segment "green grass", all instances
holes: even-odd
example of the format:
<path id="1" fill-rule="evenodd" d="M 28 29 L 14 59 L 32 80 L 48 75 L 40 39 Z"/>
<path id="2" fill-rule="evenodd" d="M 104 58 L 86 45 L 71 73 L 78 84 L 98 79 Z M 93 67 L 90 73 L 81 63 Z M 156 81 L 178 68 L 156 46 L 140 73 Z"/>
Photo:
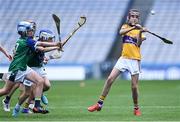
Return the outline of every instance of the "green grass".
<path id="1" fill-rule="evenodd" d="M 142 116 L 138 117 L 133 115 L 133 110 L 131 94 L 130 81 L 122 81 L 118 80 L 113 86 L 109 94 L 109 95 L 105 101 L 104 106 L 101 112 L 97 112 L 91 113 L 87 111 L 87 107 L 93 104 L 97 101 L 102 89 L 104 82 L 103 80 L 98 81 L 90 80 L 86 80 L 85 83 L 85 87 L 80 87 L 80 82 L 78 81 L 54 82 L 52 82 L 52 87 L 49 92 L 47 92 L 49 100 L 49 107 L 50 113 L 45 115 L 39 114 L 35 114 L 27 115 L 21 114 L 16 118 L 11 117 L 11 113 L 7 113 L 0 109 L 0 121 L 27 121 L 25 120 L 32 121 L 180 121 L 180 81 L 140 81 L 139 85 L 140 93 L 140 104 L 142 112 Z M 11 107 L 13 107 L 17 101 L 17 96 L 18 92 L 12 97 Z M 3 83 L 1 81 L 0 86 L 2 87 Z"/>

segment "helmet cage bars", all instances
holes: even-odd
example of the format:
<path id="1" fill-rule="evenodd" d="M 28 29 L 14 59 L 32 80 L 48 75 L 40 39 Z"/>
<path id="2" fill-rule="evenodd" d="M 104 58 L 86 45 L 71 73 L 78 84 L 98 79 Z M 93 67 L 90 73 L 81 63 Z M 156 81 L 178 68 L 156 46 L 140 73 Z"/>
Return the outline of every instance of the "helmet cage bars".
<path id="1" fill-rule="evenodd" d="M 55 41 L 55 36 L 52 31 L 48 30 L 41 30 L 39 33 L 39 39 L 42 41 L 51 41 L 49 40 Z"/>

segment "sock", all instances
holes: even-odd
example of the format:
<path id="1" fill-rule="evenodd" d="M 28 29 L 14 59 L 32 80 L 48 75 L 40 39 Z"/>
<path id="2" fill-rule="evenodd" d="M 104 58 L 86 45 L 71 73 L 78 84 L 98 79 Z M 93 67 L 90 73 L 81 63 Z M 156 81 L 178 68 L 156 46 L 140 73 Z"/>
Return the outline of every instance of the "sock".
<path id="1" fill-rule="evenodd" d="M 29 103 L 26 102 L 24 105 L 24 108 L 29 108 Z"/>
<path id="2" fill-rule="evenodd" d="M 103 100 L 104 102 L 105 98 L 104 96 L 100 96 L 99 100 L 98 101 L 99 104 L 102 105 L 103 105 Z"/>
<path id="3" fill-rule="evenodd" d="M 40 104 L 41 98 L 35 98 L 35 107 L 40 107 L 41 105 Z"/>
<path id="4" fill-rule="evenodd" d="M 8 104 L 10 100 L 11 97 L 7 96 L 6 97 L 4 101 L 7 105 Z"/>
<path id="5" fill-rule="evenodd" d="M 20 108 L 21 106 L 17 103 L 15 107 L 16 110 L 20 110 Z"/>
<path id="6" fill-rule="evenodd" d="M 137 110 L 140 108 L 138 106 L 134 106 L 134 109 Z"/>

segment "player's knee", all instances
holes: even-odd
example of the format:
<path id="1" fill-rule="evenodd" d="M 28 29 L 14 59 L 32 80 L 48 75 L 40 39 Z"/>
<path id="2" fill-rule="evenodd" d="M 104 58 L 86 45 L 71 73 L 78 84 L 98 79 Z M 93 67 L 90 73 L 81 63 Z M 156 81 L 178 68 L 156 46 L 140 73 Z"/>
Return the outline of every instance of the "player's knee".
<path id="1" fill-rule="evenodd" d="M 47 84 L 46 88 L 47 86 L 47 90 L 48 90 L 51 88 L 51 84 L 49 84 L 51 83 Z"/>
<path id="2" fill-rule="evenodd" d="M 44 78 L 44 89 L 45 87 L 48 91 L 49 90 L 51 86 L 50 81 L 46 78 Z"/>
<path id="3" fill-rule="evenodd" d="M 52 84 L 45 84 L 43 90 L 44 91 L 48 91 L 50 89 L 51 85 Z"/>
<path id="4" fill-rule="evenodd" d="M 137 89 L 138 87 L 138 85 L 136 84 L 132 84 L 132 89 Z"/>

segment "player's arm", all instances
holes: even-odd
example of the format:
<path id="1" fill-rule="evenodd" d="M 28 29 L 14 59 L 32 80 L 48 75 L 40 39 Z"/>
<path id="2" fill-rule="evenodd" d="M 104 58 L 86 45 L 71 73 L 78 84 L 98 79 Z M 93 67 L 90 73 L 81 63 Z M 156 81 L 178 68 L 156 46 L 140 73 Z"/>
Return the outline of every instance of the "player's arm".
<path id="1" fill-rule="evenodd" d="M 59 42 L 44 42 L 38 41 L 36 45 L 38 46 L 47 47 L 51 47 L 56 46 L 60 47 L 61 43 Z"/>
<path id="2" fill-rule="evenodd" d="M 47 52 L 53 50 L 62 48 L 61 47 L 61 43 L 60 42 L 54 43 L 56 42 L 42 42 L 34 40 L 30 38 L 27 39 L 27 44 L 31 49 L 35 51 L 36 50 L 41 50 L 39 51 L 43 50 L 43 52 Z M 45 47 L 49 47 L 50 48 L 45 48 Z"/>
<path id="3" fill-rule="evenodd" d="M 124 35 L 129 32 L 137 28 L 135 27 L 137 26 L 129 27 L 131 28 L 127 28 L 124 26 L 123 25 L 119 32 L 120 35 Z"/>
<path id="4" fill-rule="evenodd" d="M 28 38 L 27 41 L 27 45 L 30 46 L 30 47 L 35 45 L 36 46 L 49 47 L 56 46 L 60 47 L 61 45 L 61 43 L 59 42 L 43 42 L 34 40 L 30 38 Z"/>
<path id="5" fill-rule="evenodd" d="M 48 52 L 59 49 L 59 47 L 57 46 L 48 47 L 36 46 L 36 50 L 44 52 Z"/>
<path id="6" fill-rule="evenodd" d="M 140 47 L 142 43 L 146 38 L 143 34 L 143 32 L 146 32 L 148 30 L 145 28 L 143 26 L 140 30 L 140 32 L 137 37 L 137 46 Z"/>
<path id="7" fill-rule="evenodd" d="M 12 56 L 9 54 L 7 52 L 2 46 L 0 46 L 0 50 L 3 54 L 4 53 L 5 56 L 11 61 L 12 60 Z"/>
<path id="8" fill-rule="evenodd" d="M 47 52 L 58 49 L 59 51 L 63 51 L 62 48 L 62 43 L 60 42 L 44 42 L 38 41 L 36 45 L 38 48 L 39 46 L 39 50 L 45 52 Z"/>

